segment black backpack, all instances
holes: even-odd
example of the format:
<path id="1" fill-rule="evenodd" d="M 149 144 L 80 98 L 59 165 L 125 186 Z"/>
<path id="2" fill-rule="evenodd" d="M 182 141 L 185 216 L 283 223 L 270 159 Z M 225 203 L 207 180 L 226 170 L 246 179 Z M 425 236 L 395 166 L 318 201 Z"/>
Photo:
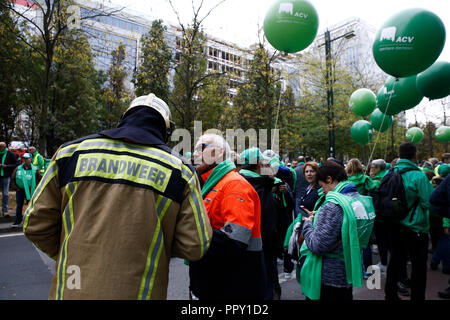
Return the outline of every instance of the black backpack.
<path id="1" fill-rule="evenodd" d="M 378 191 L 374 199 L 374 205 L 377 217 L 386 221 L 399 221 L 405 219 L 410 211 L 418 206 L 420 200 L 419 196 L 411 207 L 407 206 L 406 194 L 401 175 L 406 172 L 421 169 L 415 168 L 408 168 L 398 171 L 393 168 L 392 167 L 382 180 Z"/>

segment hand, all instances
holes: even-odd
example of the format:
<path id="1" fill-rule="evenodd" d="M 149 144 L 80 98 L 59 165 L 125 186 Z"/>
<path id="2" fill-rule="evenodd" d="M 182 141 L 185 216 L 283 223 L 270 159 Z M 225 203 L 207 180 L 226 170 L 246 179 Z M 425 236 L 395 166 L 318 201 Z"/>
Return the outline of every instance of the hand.
<path id="1" fill-rule="evenodd" d="M 449 234 L 449 228 L 444 228 L 444 234 L 448 236 Z"/>
<path id="2" fill-rule="evenodd" d="M 2 168 L 6 168 L 6 165 L 5 164 L 1 164 L 0 167 Z"/>
<path id="3" fill-rule="evenodd" d="M 310 211 L 304 207 L 301 207 L 302 210 L 306 212 L 309 216 L 309 218 L 307 219 L 314 217 L 314 216 L 316 212 L 317 211 Z"/>
<path id="4" fill-rule="evenodd" d="M 287 188 L 286 184 L 283 184 L 279 186 L 279 191 L 283 193 L 284 193 L 288 192 L 288 188 Z"/>

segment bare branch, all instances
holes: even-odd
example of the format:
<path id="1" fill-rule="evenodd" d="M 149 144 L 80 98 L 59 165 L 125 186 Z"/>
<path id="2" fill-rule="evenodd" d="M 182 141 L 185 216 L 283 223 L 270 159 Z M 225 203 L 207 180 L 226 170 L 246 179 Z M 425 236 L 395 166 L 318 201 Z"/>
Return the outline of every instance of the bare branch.
<path id="1" fill-rule="evenodd" d="M 38 24 L 33 21 L 27 17 L 26 18 L 25 14 L 18 11 L 12 7 L 6 6 L 0 3 L 0 4 L 3 8 L 8 9 L 15 14 L 21 18 L 32 24 L 32 26 L 38 30 L 42 36 L 44 36 L 44 32 L 43 31 L 38 25 Z M 25 11 L 26 12 L 28 12 L 29 9 Z"/>
<path id="2" fill-rule="evenodd" d="M 228 0 L 222 0 L 220 1 L 208 11 L 208 12 L 199 22 L 199 24 L 202 24 L 203 22 L 212 12 L 214 10 L 219 6 L 226 1 Z M 203 4 L 203 1 L 202 2 Z"/>
<path id="3" fill-rule="evenodd" d="M 179 24 L 182 29 L 183 33 L 185 33 L 185 28 L 182 22 L 181 21 L 180 16 L 178 12 L 174 6 L 171 0 L 168 0 L 169 3 L 171 7 L 177 18 Z"/>

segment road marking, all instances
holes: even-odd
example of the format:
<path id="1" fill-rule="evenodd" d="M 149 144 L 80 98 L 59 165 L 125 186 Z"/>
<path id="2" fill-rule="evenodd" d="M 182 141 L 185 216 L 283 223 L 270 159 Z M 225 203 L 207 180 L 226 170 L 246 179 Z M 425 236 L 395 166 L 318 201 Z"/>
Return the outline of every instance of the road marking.
<path id="1" fill-rule="evenodd" d="M 22 233 L 17 233 L 2 235 L 0 235 L 0 238 L 9 237 L 17 236 L 21 236 L 25 235 L 21 232 Z"/>

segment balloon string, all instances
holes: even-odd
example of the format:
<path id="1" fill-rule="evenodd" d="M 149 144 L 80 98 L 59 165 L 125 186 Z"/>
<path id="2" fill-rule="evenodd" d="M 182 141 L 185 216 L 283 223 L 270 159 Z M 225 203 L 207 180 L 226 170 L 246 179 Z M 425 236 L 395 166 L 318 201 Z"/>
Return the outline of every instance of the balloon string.
<path id="1" fill-rule="evenodd" d="M 387 154 L 388 140 L 387 138 L 386 140 L 385 147 L 384 160 L 386 160 Z"/>
<path id="2" fill-rule="evenodd" d="M 385 113 L 383 113 L 383 117 L 382 122 L 380 128 L 381 129 L 383 125 L 385 118 L 389 109 L 390 104 L 393 92 L 394 92 L 395 86 L 397 81 L 394 81 L 393 87 L 392 87 L 391 91 L 387 105 Z M 372 160 L 373 154 L 377 145 L 381 131 L 378 131 L 376 140 L 373 148 L 370 155 L 368 163 L 369 165 Z"/>
<path id="3" fill-rule="evenodd" d="M 276 130 L 277 128 L 278 121 L 280 109 L 281 98 L 282 92 L 282 88 L 280 84 L 280 92 L 278 101 L 278 105 L 276 118 L 275 127 L 274 129 Z M 274 137 L 272 137 L 271 145 L 273 146 L 274 144 Z"/>

